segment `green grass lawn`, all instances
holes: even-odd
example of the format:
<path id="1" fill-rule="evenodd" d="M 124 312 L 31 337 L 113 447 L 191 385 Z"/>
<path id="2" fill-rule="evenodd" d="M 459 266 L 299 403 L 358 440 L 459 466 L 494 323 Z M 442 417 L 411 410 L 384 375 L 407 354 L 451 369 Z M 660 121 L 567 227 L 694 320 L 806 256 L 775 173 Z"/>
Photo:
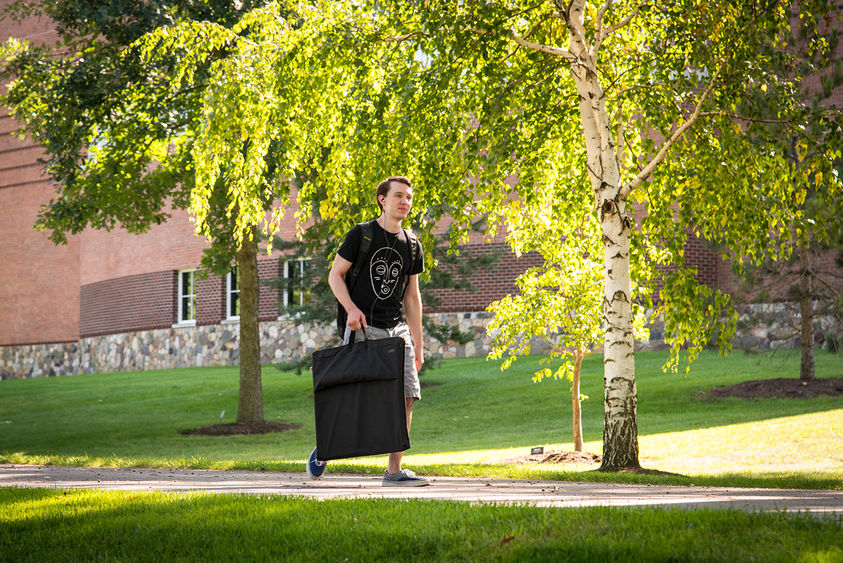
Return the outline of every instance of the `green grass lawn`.
<path id="1" fill-rule="evenodd" d="M 436 501 L 352 500 L 316 501 L 272 496 L 216 495 L 8 489 L 0 489 L 0 561 L 116 561 L 465 561 L 488 560 L 521 561 L 831 561 L 843 561 L 840 522 L 784 513 L 757 514 L 730 510 L 693 510 L 593 508 L 559 510 L 524 506 L 498 506 Z"/>
<path id="2" fill-rule="evenodd" d="M 655 508 L 598 508 L 564 509 L 415 500 L 315 500 L 270 496 L 178 494 L 78 490 L 0 489 L 0 561 L 59 561 L 104 560 L 135 561 L 319 560 L 700 561 L 843 561 L 843 524 L 839 518 L 820 518 L 799 514 Z M 824 397 L 807 400 L 700 400 L 699 394 L 710 388 L 758 378 L 797 377 L 797 355 L 702 355 L 690 375 L 662 374 L 663 353 L 637 354 L 641 463 L 646 467 L 682 473 L 686 478 L 596 473 L 596 465 L 542 466 L 504 463 L 537 445 L 564 450 L 571 448 L 571 408 L 568 382 L 530 383 L 537 358 L 521 360 L 503 374 L 496 363 L 478 359 L 450 360 L 424 378 L 423 401 L 417 404 L 406 465 L 428 474 L 774 487 L 843 488 L 843 407 L 839 398 Z M 301 471 L 314 442 L 311 377 L 266 367 L 263 376 L 266 420 L 300 424 L 300 430 L 257 436 L 201 437 L 180 435 L 178 431 L 217 423 L 234 421 L 237 401 L 237 368 L 204 368 L 0 382 L 0 462 L 289 470 Z M 601 453 L 602 403 L 600 358 L 592 357 L 584 365 L 584 429 L 587 451 Z M 332 463 L 328 471 L 382 472 L 384 456 Z M 820 377 L 843 377 L 840 357 L 819 353 L 816 368 Z"/>
<path id="3" fill-rule="evenodd" d="M 239 375 L 236 368 L 200 368 L 0 382 L 0 462 L 291 470 L 300 470 L 314 443 L 312 388 L 309 373 L 284 372 L 267 365 L 264 369 L 264 400 L 266 420 L 299 424 L 301 429 L 278 434 L 222 437 L 183 436 L 177 431 L 235 420 Z M 689 375 L 663 374 L 664 352 L 636 354 L 641 463 L 644 467 L 684 474 L 688 479 L 656 478 L 658 482 L 839 488 L 843 479 L 843 405 L 840 398 L 824 397 L 814 399 L 702 400 L 698 394 L 710 388 L 753 379 L 798 376 L 798 354 L 748 355 L 738 352 L 725 359 L 713 353 L 703 353 Z M 530 382 L 538 358 L 521 359 L 507 372 L 500 372 L 498 363 L 479 359 L 448 360 L 424 377 L 423 400 L 416 405 L 413 427 L 405 464 L 423 473 L 570 479 L 653 481 L 651 477 L 594 475 L 595 465 L 512 465 L 504 461 L 528 453 L 530 446 L 571 450 L 571 407 L 568 381 Z M 590 397 L 583 406 L 584 449 L 598 454 L 602 451 L 602 382 L 600 357 L 593 356 L 583 366 L 583 393 Z M 839 356 L 817 353 L 818 377 L 842 377 L 843 369 Z M 332 464 L 331 470 L 382 471 L 384 456 Z"/>

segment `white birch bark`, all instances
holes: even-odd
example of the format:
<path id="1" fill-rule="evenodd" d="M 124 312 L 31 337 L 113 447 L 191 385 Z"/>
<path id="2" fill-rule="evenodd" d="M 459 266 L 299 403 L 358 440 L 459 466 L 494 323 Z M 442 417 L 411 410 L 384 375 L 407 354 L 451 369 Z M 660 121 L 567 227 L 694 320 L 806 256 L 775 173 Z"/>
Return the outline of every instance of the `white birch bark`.
<path id="1" fill-rule="evenodd" d="M 587 150 L 590 181 L 595 194 L 595 205 L 601 227 L 604 250 L 604 419 L 603 470 L 614 470 L 639 467 L 637 429 L 637 393 L 634 369 L 634 342 L 632 329 L 633 321 L 630 269 L 630 239 L 632 222 L 627 212 L 625 194 L 621 195 L 621 178 L 611 130 L 611 126 L 596 68 L 597 54 L 587 48 L 582 20 L 583 0 L 573 1 L 566 21 L 571 36 L 570 49 L 578 62 L 570 67 L 578 90 L 584 138 Z"/>

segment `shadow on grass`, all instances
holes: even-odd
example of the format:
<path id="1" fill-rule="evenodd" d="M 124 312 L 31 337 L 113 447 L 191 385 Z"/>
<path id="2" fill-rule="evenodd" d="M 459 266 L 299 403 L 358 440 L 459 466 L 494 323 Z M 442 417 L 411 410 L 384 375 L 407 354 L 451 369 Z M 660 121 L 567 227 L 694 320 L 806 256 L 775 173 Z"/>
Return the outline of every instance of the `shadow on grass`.
<path id="1" fill-rule="evenodd" d="M 763 561 L 838 560 L 840 523 L 799 514 L 748 513 L 734 510 L 671 510 L 655 508 L 584 508 L 573 510 L 552 510 L 529 506 L 479 505 L 442 501 L 373 500 L 369 499 L 320 501 L 280 497 L 254 497 L 247 495 L 195 495 L 152 493 L 41 490 L 0 490 L 4 512 L 0 535 L 0 552 L 11 561 L 80 560 L 334 560 L 340 557 L 352 560 L 504 560 Z"/>

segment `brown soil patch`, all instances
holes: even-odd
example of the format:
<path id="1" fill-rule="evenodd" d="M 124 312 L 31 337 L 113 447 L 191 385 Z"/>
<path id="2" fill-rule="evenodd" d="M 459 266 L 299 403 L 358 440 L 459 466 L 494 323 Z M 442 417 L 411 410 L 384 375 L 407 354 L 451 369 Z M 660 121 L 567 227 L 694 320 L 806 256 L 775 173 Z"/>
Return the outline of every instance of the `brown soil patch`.
<path id="1" fill-rule="evenodd" d="M 187 430 L 180 430 L 179 433 L 185 435 L 221 436 L 240 435 L 273 433 L 299 429 L 300 424 L 290 424 L 275 422 L 262 422 L 258 423 L 232 423 L 222 424 Z"/>
<path id="2" fill-rule="evenodd" d="M 545 455 L 544 458 L 539 461 L 539 463 L 586 463 L 584 462 L 598 463 L 602 463 L 602 455 L 585 452 L 568 451 L 566 452 L 552 452 Z"/>
<path id="3" fill-rule="evenodd" d="M 648 469 L 644 468 L 638 467 L 625 468 L 618 471 L 618 473 L 625 473 L 646 475 L 669 476 L 684 477 L 684 475 L 676 473 L 669 472 L 653 469 Z"/>
<path id="4" fill-rule="evenodd" d="M 585 452 L 565 451 L 567 452 L 557 451 L 551 451 L 541 454 L 533 454 L 506 460 L 503 462 L 508 464 L 513 463 L 602 463 L 602 455 Z"/>
<path id="5" fill-rule="evenodd" d="M 834 397 L 843 396 L 843 377 L 839 378 L 832 378 L 816 379 L 812 381 L 805 381 L 795 378 L 783 378 L 747 381 L 735 385 L 715 388 L 701 395 L 703 399 L 709 399 L 735 397 L 746 400 L 758 398 L 780 398 L 803 399 L 814 398 L 820 396 L 830 396 Z"/>

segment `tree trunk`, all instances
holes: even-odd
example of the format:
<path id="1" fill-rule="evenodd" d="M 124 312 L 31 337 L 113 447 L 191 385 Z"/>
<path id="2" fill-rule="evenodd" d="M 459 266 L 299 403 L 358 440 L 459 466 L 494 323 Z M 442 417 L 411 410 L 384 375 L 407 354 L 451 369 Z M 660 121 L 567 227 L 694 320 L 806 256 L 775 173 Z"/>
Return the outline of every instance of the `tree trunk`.
<path id="1" fill-rule="evenodd" d="M 572 391 L 573 421 L 573 435 L 574 451 L 579 452 L 583 451 L 582 423 L 581 418 L 580 383 L 581 366 L 585 354 L 578 352 L 576 354 L 573 378 Z"/>
<path id="2" fill-rule="evenodd" d="M 257 264 L 257 242 L 252 230 L 244 234 L 243 244 L 237 254 L 237 260 L 240 278 L 240 381 L 237 423 L 255 423 L 264 421 L 262 397 L 260 342 L 258 320 L 258 298 L 259 290 Z"/>
<path id="3" fill-rule="evenodd" d="M 604 249 L 604 318 L 605 330 L 603 351 L 604 359 L 604 423 L 602 471 L 615 471 L 638 468 L 637 393 L 634 370 L 634 350 L 630 260 L 630 242 L 632 223 L 626 209 L 626 201 L 620 195 L 620 174 L 602 91 L 596 74 L 589 74 L 586 80 L 575 78 L 580 94 L 580 107 L 586 144 L 588 151 L 590 177 L 600 224 Z"/>
<path id="4" fill-rule="evenodd" d="M 634 370 L 634 343 L 632 331 L 632 313 L 630 263 L 630 231 L 627 220 L 620 211 L 616 201 L 606 199 L 601 206 L 600 216 L 603 234 L 605 271 L 604 282 L 604 321 L 606 328 L 604 340 L 604 410 L 603 459 L 600 471 L 610 471 L 640 467 L 638 458 L 637 391 Z"/>
<path id="5" fill-rule="evenodd" d="M 811 265 L 808 244 L 799 244 L 801 266 L 800 279 L 801 330 L 801 347 L 802 351 L 800 377 L 801 381 L 813 381 L 815 377 L 813 319 L 812 301 L 813 293 L 813 272 Z"/>
<path id="6" fill-rule="evenodd" d="M 582 0 L 575 0 L 570 3 L 566 22 L 570 31 L 571 43 L 570 50 L 579 63 L 569 68 L 578 92 L 584 139 L 587 151 L 589 178 L 595 197 L 595 208 L 598 214 L 604 248 L 604 317 L 605 331 L 603 352 L 604 358 L 604 431 L 602 471 L 615 471 L 638 468 L 637 394 L 634 370 L 634 351 L 630 259 L 630 242 L 632 221 L 627 211 L 625 198 L 621 197 L 620 171 L 610 120 L 597 70 L 597 54 L 590 53 L 586 45 L 583 24 L 585 5 Z"/>

